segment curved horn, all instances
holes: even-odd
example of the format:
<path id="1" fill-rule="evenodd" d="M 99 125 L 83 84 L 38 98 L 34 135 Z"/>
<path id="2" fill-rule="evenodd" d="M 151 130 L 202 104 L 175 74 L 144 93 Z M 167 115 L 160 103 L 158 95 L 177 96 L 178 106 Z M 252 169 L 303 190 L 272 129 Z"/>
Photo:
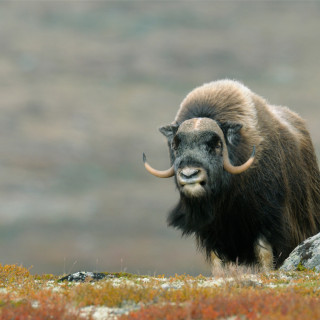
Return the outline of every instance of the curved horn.
<path id="1" fill-rule="evenodd" d="M 252 164 L 254 160 L 255 154 L 255 147 L 254 145 L 252 153 L 249 159 L 243 164 L 239 166 L 233 166 L 230 162 L 226 145 L 224 145 L 223 153 L 224 165 L 224 169 L 230 173 L 233 174 L 239 174 L 243 172 L 249 168 Z"/>
<path id="2" fill-rule="evenodd" d="M 144 165 L 147 171 L 153 175 L 160 178 L 168 178 L 174 176 L 175 172 L 174 171 L 174 166 L 166 170 L 161 171 L 153 168 L 147 163 L 146 155 L 143 152 L 143 159 Z"/>

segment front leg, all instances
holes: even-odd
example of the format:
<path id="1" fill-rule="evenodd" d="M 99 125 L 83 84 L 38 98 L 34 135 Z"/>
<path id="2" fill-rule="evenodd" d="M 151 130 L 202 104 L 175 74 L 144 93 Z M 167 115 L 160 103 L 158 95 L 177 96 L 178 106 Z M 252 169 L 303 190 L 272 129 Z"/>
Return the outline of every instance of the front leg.
<path id="1" fill-rule="evenodd" d="M 211 271 L 213 275 L 218 274 L 220 273 L 224 266 L 224 265 L 221 259 L 213 252 L 211 252 L 210 260 L 211 264 Z"/>
<path id="2" fill-rule="evenodd" d="M 274 269 L 274 261 L 273 252 L 272 248 L 270 244 L 265 238 L 264 236 L 260 236 L 257 240 L 254 246 L 255 255 L 257 259 L 259 265 L 262 269 L 264 271 L 268 271 Z"/>

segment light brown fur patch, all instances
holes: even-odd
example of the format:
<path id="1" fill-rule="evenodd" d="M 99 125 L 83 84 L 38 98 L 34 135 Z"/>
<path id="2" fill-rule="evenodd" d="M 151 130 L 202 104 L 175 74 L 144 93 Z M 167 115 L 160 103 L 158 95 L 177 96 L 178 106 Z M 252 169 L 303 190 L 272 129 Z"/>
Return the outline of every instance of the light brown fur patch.
<path id="1" fill-rule="evenodd" d="M 197 118 L 195 122 L 195 127 L 194 128 L 195 130 L 199 130 L 199 129 L 201 122 L 202 118 Z"/>
<path id="2" fill-rule="evenodd" d="M 264 239 L 266 238 L 259 238 L 256 244 L 255 245 L 255 253 L 260 266 L 264 271 L 272 270 L 274 266 L 273 254 L 271 245 Z"/>

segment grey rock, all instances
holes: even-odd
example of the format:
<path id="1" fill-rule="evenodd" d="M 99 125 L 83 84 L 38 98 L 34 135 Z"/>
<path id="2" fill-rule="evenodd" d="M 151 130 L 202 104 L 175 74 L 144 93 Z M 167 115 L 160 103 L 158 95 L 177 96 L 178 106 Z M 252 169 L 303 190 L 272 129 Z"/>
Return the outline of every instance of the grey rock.
<path id="1" fill-rule="evenodd" d="M 106 278 L 114 278 L 115 276 L 111 274 L 101 273 L 93 272 L 81 271 L 71 274 L 70 274 L 58 280 L 60 282 L 64 281 L 77 282 L 83 282 L 87 281 L 87 280 L 91 282 L 99 280 Z"/>
<path id="2" fill-rule="evenodd" d="M 280 269 L 284 271 L 292 271 L 297 269 L 299 263 L 307 269 L 311 269 L 317 272 L 320 272 L 320 233 L 319 233 L 309 238 L 304 241 L 293 250 L 289 256 L 284 262 Z"/>

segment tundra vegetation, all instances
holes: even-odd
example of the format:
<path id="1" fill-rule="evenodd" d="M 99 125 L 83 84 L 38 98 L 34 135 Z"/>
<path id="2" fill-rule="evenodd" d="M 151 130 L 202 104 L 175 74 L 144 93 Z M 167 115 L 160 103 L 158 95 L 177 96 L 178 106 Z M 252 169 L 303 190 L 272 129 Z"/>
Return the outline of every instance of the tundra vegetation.
<path id="1" fill-rule="evenodd" d="M 210 277 L 181 275 L 167 278 L 163 276 L 146 276 L 123 273 L 105 273 L 109 276 L 97 282 L 92 282 L 89 277 L 83 282 L 58 281 L 62 276 L 48 275 L 31 275 L 30 270 L 22 266 L 14 265 L 0 265 L 0 315 L 1 319 L 129 319 L 281 319 L 320 319 L 320 278 L 318 273 L 304 268 L 290 272 L 273 271 L 260 273 L 248 268 L 232 265 L 223 269 L 214 270 L 215 276 Z"/>

